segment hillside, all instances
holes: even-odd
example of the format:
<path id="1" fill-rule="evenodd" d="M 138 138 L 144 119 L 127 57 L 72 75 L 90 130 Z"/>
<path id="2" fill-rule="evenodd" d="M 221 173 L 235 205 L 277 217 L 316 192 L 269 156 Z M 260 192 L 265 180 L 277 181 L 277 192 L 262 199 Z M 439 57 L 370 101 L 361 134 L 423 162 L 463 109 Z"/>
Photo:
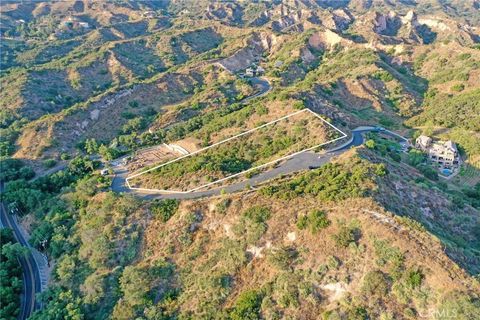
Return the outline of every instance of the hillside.
<path id="1" fill-rule="evenodd" d="M 8 212 L 16 212 L 34 247 L 46 254 L 52 266 L 48 289 L 37 297 L 43 304 L 29 319 L 474 319 L 480 312 L 480 26 L 480 1 L 295 0 L 269 1 L 99 1 L 69 0 L 50 2 L 3 1 L 0 5 L 0 154 L 2 198 Z M 459 169 L 444 171 L 413 145 L 419 135 L 455 142 Z M 183 156 L 178 161 L 129 180 L 135 188 L 171 189 L 169 194 L 131 190 L 124 180 L 127 176 Z M 212 197 L 193 199 L 186 190 L 209 184 L 222 179 Z M 317 165 L 289 155 L 310 147 Z M 276 170 L 283 173 L 257 185 L 258 175 Z M 243 180 L 246 188 L 229 194 L 223 187 Z M 340 137 L 340 130 L 347 135 L 331 145 L 315 146 Z M 301 170 L 280 171 L 301 161 Z M 19 314 L 13 308 L 6 314 L 13 319 Z M 304 112 L 324 119 L 298 117 Z M 11 259 L 21 251 L 1 253 Z M 329 152 L 329 147 L 352 146 Z"/>
<path id="2" fill-rule="evenodd" d="M 319 314 L 328 319 L 342 317 L 409 319 L 425 314 L 429 316 L 442 312 L 455 313 L 459 319 L 471 319 L 480 309 L 478 297 L 479 284 L 445 254 L 442 242 L 410 217 L 410 208 L 396 207 L 394 212 L 385 209 L 382 199 L 392 197 L 395 191 L 388 189 L 390 184 L 401 183 L 392 167 L 373 163 L 372 152 L 362 149 L 343 156 L 325 167 L 271 182 L 256 190 L 201 200 L 178 201 L 174 200 L 140 201 L 132 197 L 103 191 L 100 176 L 82 179 L 75 188 L 65 192 L 60 203 L 34 231 L 33 242 L 48 236 L 56 265 L 45 309 L 32 318 L 43 319 L 58 313 L 75 317 L 104 318 L 111 313 L 113 319 L 129 319 L 140 316 L 145 319 L 168 318 L 255 317 L 291 317 L 314 318 Z M 438 192 L 435 199 L 444 209 L 449 201 L 444 193 Z M 411 201 L 412 207 L 424 202 L 424 198 L 416 197 Z M 44 190 L 41 202 L 47 205 L 49 196 Z M 479 268 L 476 261 L 470 268 Z M 61 307 L 69 304 L 68 311 Z"/>

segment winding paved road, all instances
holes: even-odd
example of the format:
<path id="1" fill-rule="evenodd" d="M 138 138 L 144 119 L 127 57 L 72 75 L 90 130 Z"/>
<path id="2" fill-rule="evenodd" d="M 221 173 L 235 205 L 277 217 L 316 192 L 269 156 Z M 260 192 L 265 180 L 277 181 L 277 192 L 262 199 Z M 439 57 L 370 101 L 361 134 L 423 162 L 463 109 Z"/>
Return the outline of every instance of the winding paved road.
<path id="1" fill-rule="evenodd" d="M 32 314 L 34 310 L 38 309 L 39 305 L 36 299 L 36 294 L 41 292 L 42 287 L 39 268 L 33 256 L 32 252 L 29 251 L 26 255 L 18 258 L 20 264 L 22 268 L 23 276 L 23 293 L 21 299 L 21 307 L 18 319 L 23 320 L 27 319 Z M 29 248 L 30 247 L 16 223 L 14 217 L 8 213 L 2 201 L 0 204 L 0 219 L 2 227 L 13 229 L 13 234 L 16 240 L 23 246 Z M 3 189 L 3 182 L 0 182 L 0 193 Z"/>
<path id="2" fill-rule="evenodd" d="M 298 154 L 288 159 L 271 169 L 260 173 L 251 178 L 241 181 L 234 182 L 229 185 L 202 191 L 195 191 L 187 193 L 164 193 L 152 191 L 146 191 L 130 189 L 126 184 L 126 179 L 129 173 L 126 167 L 120 164 L 122 162 L 117 160 L 118 165 L 114 167 L 114 171 L 115 175 L 111 187 L 114 192 L 131 193 L 144 198 L 149 199 L 157 198 L 160 199 L 172 198 L 177 199 L 188 199 L 205 197 L 217 195 L 223 192 L 231 193 L 243 190 L 248 186 L 252 187 L 281 175 L 285 175 L 314 167 L 319 167 L 330 161 L 334 157 L 344 152 L 349 148 L 363 144 L 364 140 L 363 133 L 374 131 L 380 131 L 384 133 L 408 142 L 408 139 L 386 129 L 379 129 L 379 127 L 365 126 L 352 130 L 352 135 L 348 141 L 342 145 L 327 151 L 321 154 L 309 151 Z M 249 79 L 252 83 L 260 88 L 259 92 L 242 100 L 241 103 L 245 103 L 252 99 L 262 96 L 268 93 L 272 88 L 267 79 L 254 77 Z"/>
<path id="3" fill-rule="evenodd" d="M 112 183 L 112 190 L 116 192 L 132 193 L 140 197 L 147 199 L 165 199 L 169 198 L 178 199 L 188 199 L 205 197 L 219 195 L 224 189 L 224 192 L 231 193 L 243 190 L 248 186 L 253 187 L 259 184 L 279 176 L 289 174 L 303 170 L 319 167 L 330 161 L 335 156 L 339 155 L 352 147 L 361 145 L 364 141 L 363 134 L 367 132 L 377 131 L 376 127 L 359 127 L 351 131 L 352 135 L 349 140 L 342 145 L 320 154 L 309 151 L 301 153 L 287 160 L 268 171 L 265 171 L 251 178 L 241 181 L 235 182 L 227 186 L 222 186 L 208 190 L 185 193 L 163 193 L 151 191 L 132 190 L 126 186 L 125 180 L 129 173 L 127 169 L 121 165 L 114 168 L 115 176 Z M 381 132 L 397 137 L 399 136 L 395 133 L 386 130 Z M 406 138 L 400 136 L 401 138 L 406 140 Z"/>
<path id="4" fill-rule="evenodd" d="M 268 80 L 267 80 L 263 78 L 259 78 L 253 77 L 255 78 L 250 78 L 251 83 L 256 86 L 260 87 L 260 91 L 257 93 L 245 98 L 241 101 L 242 104 L 256 98 L 266 95 L 272 88 Z"/>

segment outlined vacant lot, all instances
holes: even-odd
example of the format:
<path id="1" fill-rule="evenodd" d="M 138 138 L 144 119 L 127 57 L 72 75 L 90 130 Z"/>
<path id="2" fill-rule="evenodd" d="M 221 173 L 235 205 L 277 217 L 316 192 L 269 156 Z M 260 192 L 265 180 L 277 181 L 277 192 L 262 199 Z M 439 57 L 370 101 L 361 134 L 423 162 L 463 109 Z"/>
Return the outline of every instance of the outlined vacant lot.
<path id="1" fill-rule="evenodd" d="M 156 166 L 130 176 L 126 180 L 127 186 L 132 189 L 145 191 L 169 193 L 186 193 L 205 188 L 251 171 L 260 169 L 286 159 L 303 152 L 315 149 L 346 137 L 346 134 L 309 109 L 303 109 L 239 134 L 192 153 Z"/>

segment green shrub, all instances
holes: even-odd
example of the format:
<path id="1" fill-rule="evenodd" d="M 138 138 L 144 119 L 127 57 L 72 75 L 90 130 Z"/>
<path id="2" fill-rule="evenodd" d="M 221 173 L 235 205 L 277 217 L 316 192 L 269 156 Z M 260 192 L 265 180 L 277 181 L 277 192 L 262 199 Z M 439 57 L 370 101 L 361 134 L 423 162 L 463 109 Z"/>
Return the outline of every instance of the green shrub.
<path id="1" fill-rule="evenodd" d="M 301 110 L 305 108 L 304 102 L 302 101 L 297 101 L 293 103 L 293 108 L 297 110 Z"/>
<path id="2" fill-rule="evenodd" d="M 370 318 L 367 311 L 364 307 L 357 306 L 349 310 L 348 313 L 347 319 L 350 320 L 369 320 Z"/>
<path id="3" fill-rule="evenodd" d="M 330 222 L 326 216 L 325 212 L 318 210 L 313 210 L 307 215 L 300 217 L 297 222 L 297 227 L 301 230 L 308 228 L 311 233 L 315 234 L 322 229 L 323 229 L 330 225 Z"/>
<path id="4" fill-rule="evenodd" d="M 46 168 L 51 168 L 55 166 L 57 162 L 55 161 L 57 160 L 51 159 L 47 159 L 43 161 L 43 166 Z"/>
<path id="5" fill-rule="evenodd" d="M 270 211 L 268 208 L 260 206 L 254 206 L 244 211 L 240 219 L 239 223 L 235 224 L 232 230 L 236 235 L 245 239 L 247 244 L 254 244 L 260 239 L 267 229 L 266 221 L 270 218 Z"/>
<path id="6" fill-rule="evenodd" d="M 388 82 L 394 80 L 394 78 L 389 72 L 385 71 L 381 70 L 383 71 L 378 71 L 373 74 L 373 77 L 376 79 L 380 80 L 384 82 Z"/>
<path id="7" fill-rule="evenodd" d="M 256 223 L 263 223 L 267 221 L 270 217 L 270 211 L 268 208 L 260 206 L 255 206 L 246 210 L 243 214 L 246 218 Z"/>
<path id="8" fill-rule="evenodd" d="M 337 257 L 333 256 L 329 256 L 327 259 L 327 265 L 330 270 L 337 270 L 340 265 L 341 264 L 339 259 Z"/>
<path id="9" fill-rule="evenodd" d="M 419 171 L 427 178 L 431 180 L 437 181 L 439 179 L 437 170 L 436 170 L 431 167 L 427 165 L 423 165 L 419 167 Z"/>
<path id="10" fill-rule="evenodd" d="M 0 284 L 1 300 L 2 304 L 0 310 L 0 315 L 2 319 L 16 319 L 20 310 L 20 296 L 22 292 L 23 285 L 22 274 L 22 270 L 20 265 L 18 259 L 22 254 L 23 247 L 16 243 L 11 229 L 0 229 L 0 261 L 1 259 L 0 268 Z"/>
<path id="11" fill-rule="evenodd" d="M 333 235 L 333 238 L 336 244 L 341 247 L 347 247 L 352 243 L 356 243 L 356 237 L 355 233 L 356 229 L 349 227 L 345 225 L 341 225 L 339 230 L 337 234 Z"/>
<path id="12" fill-rule="evenodd" d="M 8 158 L 0 161 L 0 179 L 6 182 L 19 179 L 25 179 L 27 180 L 35 176 L 34 170 L 29 167 L 25 166 L 25 165 L 21 160 L 17 159 Z"/>
<path id="13" fill-rule="evenodd" d="M 159 217 L 162 222 L 166 222 L 175 214 L 177 210 L 179 205 L 179 201 L 174 199 L 169 199 L 159 200 L 157 199 L 152 202 L 150 209 L 155 217 Z"/>
<path id="14" fill-rule="evenodd" d="M 108 147 L 102 144 L 98 149 L 98 152 L 99 154 L 104 160 L 109 161 L 110 161 L 116 158 L 121 154 L 119 150 L 115 148 Z"/>
<path id="15" fill-rule="evenodd" d="M 134 100 L 130 101 L 129 101 L 128 105 L 133 108 L 137 108 L 139 106 L 138 101 Z"/>
<path id="16" fill-rule="evenodd" d="M 218 203 L 216 205 L 216 211 L 220 213 L 225 214 L 227 210 L 231 203 L 231 199 L 223 199 Z"/>
<path id="17" fill-rule="evenodd" d="M 370 149 L 375 149 L 376 144 L 374 140 L 372 139 L 370 139 L 365 142 L 365 146 Z"/>
<path id="18" fill-rule="evenodd" d="M 131 119 L 135 118 L 136 115 L 133 113 L 129 111 L 125 111 L 121 113 L 121 117 L 125 119 Z"/>
<path id="19" fill-rule="evenodd" d="M 271 250 L 267 258 L 270 264 L 271 264 L 280 270 L 285 270 L 290 269 L 295 260 L 298 256 L 297 250 L 293 247 L 283 247 Z"/>
<path id="20" fill-rule="evenodd" d="M 465 87 L 464 84 L 456 84 L 452 86 L 451 89 L 453 91 L 459 92 L 464 90 Z"/>
<path id="21" fill-rule="evenodd" d="M 373 245 L 377 258 L 376 262 L 378 266 L 387 266 L 390 274 L 396 279 L 401 277 L 404 267 L 404 261 L 405 257 L 399 248 L 389 245 L 387 241 L 383 240 L 373 239 Z"/>
<path id="22" fill-rule="evenodd" d="M 411 269 L 407 272 L 406 281 L 407 286 L 408 286 L 413 289 L 419 288 L 421 286 L 424 276 L 421 270 L 417 268 L 418 269 Z"/>
<path id="23" fill-rule="evenodd" d="M 413 166 L 417 166 L 424 162 L 425 158 L 425 154 L 419 150 L 413 149 L 409 151 L 408 156 L 408 160 L 409 164 Z"/>
<path id="24" fill-rule="evenodd" d="M 233 308 L 230 313 L 230 318 L 233 320 L 253 320 L 260 319 L 260 308 L 262 299 L 262 295 L 258 291 L 254 290 L 249 290 L 241 293 L 235 302 Z"/>

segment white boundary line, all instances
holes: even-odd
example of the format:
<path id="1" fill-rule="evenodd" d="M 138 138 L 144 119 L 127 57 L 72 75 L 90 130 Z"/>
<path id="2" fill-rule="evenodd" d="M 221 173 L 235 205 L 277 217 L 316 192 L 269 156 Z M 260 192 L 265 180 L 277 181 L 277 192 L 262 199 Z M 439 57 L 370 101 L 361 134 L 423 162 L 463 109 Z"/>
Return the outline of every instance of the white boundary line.
<path id="1" fill-rule="evenodd" d="M 348 136 L 338 128 L 327 121 L 315 112 L 307 108 L 305 108 L 262 125 L 216 143 L 188 154 L 169 161 L 160 165 L 156 166 L 144 171 L 128 176 L 125 181 L 128 188 L 132 190 L 144 191 L 162 193 L 190 193 L 217 183 L 233 178 L 251 171 L 265 167 L 283 160 L 288 159 L 304 152 L 312 150 L 322 146 L 339 140 Z M 342 136 L 309 148 L 299 151 L 269 162 L 220 179 L 198 187 L 186 191 L 155 189 L 130 187 L 129 179 L 133 178 L 167 165 L 178 161 L 185 158 L 199 153 L 218 145 L 232 140 L 257 130 L 303 112 L 309 112 L 326 124 L 342 134 Z"/>

